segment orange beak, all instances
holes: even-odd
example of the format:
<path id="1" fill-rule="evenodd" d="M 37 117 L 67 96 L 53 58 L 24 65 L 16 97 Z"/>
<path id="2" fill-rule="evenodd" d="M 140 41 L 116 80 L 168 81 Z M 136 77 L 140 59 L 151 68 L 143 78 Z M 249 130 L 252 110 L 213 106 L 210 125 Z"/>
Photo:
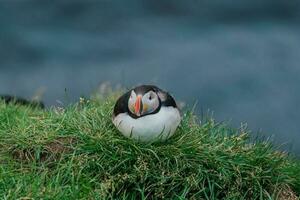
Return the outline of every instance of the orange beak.
<path id="1" fill-rule="evenodd" d="M 141 113 L 141 104 L 142 96 L 138 95 L 137 98 L 136 102 L 135 103 L 135 113 L 138 117 L 139 116 L 141 115 L 140 111 Z"/>

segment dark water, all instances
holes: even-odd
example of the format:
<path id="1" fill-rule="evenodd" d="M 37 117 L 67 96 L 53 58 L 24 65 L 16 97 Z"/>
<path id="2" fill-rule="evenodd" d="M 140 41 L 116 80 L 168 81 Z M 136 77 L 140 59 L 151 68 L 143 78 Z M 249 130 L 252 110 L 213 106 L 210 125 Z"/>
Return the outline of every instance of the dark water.
<path id="1" fill-rule="evenodd" d="M 169 91 L 179 100 L 186 102 L 189 107 L 197 102 L 196 112 L 212 110 L 218 120 L 229 120 L 232 125 L 237 127 L 246 121 L 254 135 L 259 135 L 258 130 L 269 136 L 273 134 L 274 142 L 287 144 L 283 147 L 299 155 L 300 151 L 300 111 L 299 107 L 300 93 L 300 1 L 259 0 L 247 1 L 190 1 L 77 1 L 51 1 L 1 0 L 0 5 L 0 92 L 24 96 L 30 98 L 38 91 L 45 90 L 43 98 L 47 105 L 54 105 L 76 101 L 80 95 L 88 95 L 97 88 L 99 84 L 108 81 L 113 85 L 122 85 L 128 87 L 142 83 L 154 83 Z"/>

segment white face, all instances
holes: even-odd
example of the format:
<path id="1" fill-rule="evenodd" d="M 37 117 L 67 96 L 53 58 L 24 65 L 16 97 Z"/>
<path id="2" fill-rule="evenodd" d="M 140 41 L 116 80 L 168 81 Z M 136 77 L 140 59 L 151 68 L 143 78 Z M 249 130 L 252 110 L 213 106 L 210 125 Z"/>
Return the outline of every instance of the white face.
<path id="1" fill-rule="evenodd" d="M 131 95 L 128 102 L 128 107 L 131 113 L 134 114 L 139 117 L 144 115 L 153 113 L 159 106 L 159 100 L 158 96 L 155 92 L 151 91 L 150 91 L 142 96 L 143 95 L 136 94 L 132 89 Z"/>

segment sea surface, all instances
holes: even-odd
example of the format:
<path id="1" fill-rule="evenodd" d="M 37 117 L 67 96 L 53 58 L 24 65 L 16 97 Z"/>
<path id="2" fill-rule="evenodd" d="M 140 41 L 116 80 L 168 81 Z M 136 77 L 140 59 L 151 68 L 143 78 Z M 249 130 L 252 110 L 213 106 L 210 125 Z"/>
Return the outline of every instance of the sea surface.
<path id="1" fill-rule="evenodd" d="M 17 95 L 29 98 L 42 94 L 43 101 L 49 106 L 65 105 L 78 100 L 80 96 L 87 96 L 91 93 L 99 90 L 99 84 L 108 83 L 113 87 L 121 86 L 129 88 L 135 85 L 148 83 L 155 84 L 170 92 L 181 102 L 185 102 L 187 108 L 194 107 L 197 114 L 209 112 L 219 121 L 225 121 L 235 128 L 246 122 L 254 137 L 271 137 L 275 144 L 280 144 L 282 148 L 300 156 L 300 5 L 299 1 L 261 0 L 245 1 L 190 1 L 97 1 L 93 0 L 51 1 L 1 0 L 0 5 L 0 93 Z"/>

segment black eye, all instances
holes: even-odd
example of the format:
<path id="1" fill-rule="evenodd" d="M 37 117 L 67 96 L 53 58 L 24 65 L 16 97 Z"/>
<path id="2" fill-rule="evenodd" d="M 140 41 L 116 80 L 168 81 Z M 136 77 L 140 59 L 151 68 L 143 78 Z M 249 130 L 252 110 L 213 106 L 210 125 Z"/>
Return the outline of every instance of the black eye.
<path id="1" fill-rule="evenodd" d="M 152 96 L 150 94 L 149 99 L 150 100 L 152 100 Z"/>

